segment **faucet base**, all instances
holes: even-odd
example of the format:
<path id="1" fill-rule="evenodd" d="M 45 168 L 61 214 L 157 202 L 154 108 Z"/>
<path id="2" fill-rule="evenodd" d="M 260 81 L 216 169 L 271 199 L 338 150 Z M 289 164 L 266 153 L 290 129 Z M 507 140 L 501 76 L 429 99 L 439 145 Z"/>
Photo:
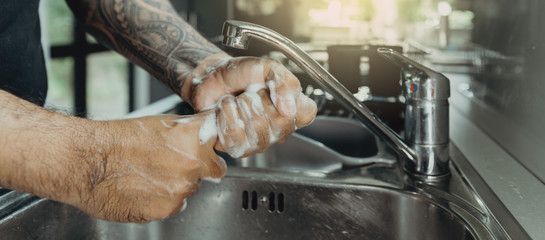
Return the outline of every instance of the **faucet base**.
<path id="1" fill-rule="evenodd" d="M 407 169 L 406 165 L 403 169 L 407 174 L 410 177 L 414 180 L 425 182 L 425 183 L 430 184 L 444 182 L 449 179 L 450 179 L 451 175 L 449 170 L 445 173 L 438 175 L 429 175 L 417 173 L 412 170 Z"/>

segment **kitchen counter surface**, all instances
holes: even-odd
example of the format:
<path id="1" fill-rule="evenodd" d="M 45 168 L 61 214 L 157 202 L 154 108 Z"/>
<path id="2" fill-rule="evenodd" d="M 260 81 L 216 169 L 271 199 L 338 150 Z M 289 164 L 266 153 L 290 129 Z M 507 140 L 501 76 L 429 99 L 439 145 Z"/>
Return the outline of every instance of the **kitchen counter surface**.
<path id="1" fill-rule="evenodd" d="M 450 136 L 452 143 L 456 145 L 500 200 L 533 239 L 545 239 L 545 229 L 543 225 L 545 221 L 545 210 L 543 202 L 545 198 L 545 185 L 504 148 L 503 148 L 473 122 L 469 120 L 470 115 L 480 111 L 483 112 L 492 111 L 484 106 L 480 105 L 471 99 L 470 95 L 466 94 L 457 87 L 469 80 L 466 75 L 447 75 L 451 81 L 450 118 Z M 533 157 L 542 159 L 543 155 Z"/>

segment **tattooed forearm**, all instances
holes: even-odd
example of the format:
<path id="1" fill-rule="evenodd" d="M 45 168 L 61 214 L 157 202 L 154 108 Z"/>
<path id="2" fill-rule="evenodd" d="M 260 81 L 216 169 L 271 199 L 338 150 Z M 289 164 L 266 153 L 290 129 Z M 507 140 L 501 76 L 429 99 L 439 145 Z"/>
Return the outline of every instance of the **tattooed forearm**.
<path id="1" fill-rule="evenodd" d="M 170 4 L 169 0 L 66 0 L 68 4 L 78 19 L 86 24 L 90 33 L 100 42 L 108 47 L 117 51 L 145 69 L 168 86 L 179 95 L 184 79 L 199 61 L 211 55 L 223 52 L 204 38 L 189 25 L 179 17 Z"/>

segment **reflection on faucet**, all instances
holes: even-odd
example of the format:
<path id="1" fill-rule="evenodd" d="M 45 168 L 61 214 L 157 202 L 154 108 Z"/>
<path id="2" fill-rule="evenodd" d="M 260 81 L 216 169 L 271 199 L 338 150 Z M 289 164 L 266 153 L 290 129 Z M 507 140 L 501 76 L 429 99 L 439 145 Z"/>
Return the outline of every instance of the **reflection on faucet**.
<path id="1" fill-rule="evenodd" d="M 416 122 L 408 122 L 415 125 L 410 131 L 416 130 L 414 134 L 408 132 L 408 144 L 403 141 L 396 133 L 387 126 L 329 73 L 320 65 L 294 43 L 283 36 L 267 28 L 254 24 L 238 21 L 229 20 L 224 23 L 223 32 L 223 44 L 234 48 L 247 49 L 249 45 L 249 40 L 252 36 L 275 46 L 315 80 L 318 85 L 333 95 L 338 102 L 348 109 L 381 138 L 400 156 L 405 163 L 406 170 L 417 176 L 421 176 L 427 179 L 435 179 L 439 176 L 444 176 L 448 174 L 448 103 L 441 98 L 440 103 L 435 103 L 433 99 L 426 99 L 427 95 L 421 99 L 415 99 L 415 105 L 407 105 L 406 114 L 422 113 L 417 116 L 426 116 L 426 114 L 434 114 L 437 106 L 442 109 L 446 104 L 447 122 L 440 125 L 447 127 L 447 135 L 441 137 L 440 148 L 435 148 L 434 138 L 427 137 L 425 134 L 430 131 L 436 134 L 433 117 L 429 118 L 419 119 L 412 117 Z M 408 80 L 414 80 L 425 83 L 421 92 L 428 93 L 427 88 L 431 87 L 431 95 L 435 97 L 435 92 L 440 92 L 433 86 L 434 81 L 429 81 L 441 76 L 440 82 L 446 81 L 446 89 L 448 93 L 448 79 L 441 75 L 419 65 L 413 65 L 410 69 L 413 73 Z M 395 54 L 387 54 L 381 51 L 381 54 L 391 56 L 396 59 L 401 57 Z M 410 137 L 424 137 L 415 141 L 411 141 Z M 419 104 L 429 105 L 430 108 L 421 106 Z M 404 62 L 412 63 L 403 57 Z M 436 87 L 444 87 L 444 84 L 440 84 Z M 443 140 L 447 139 L 445 148 Z M 446 154 L 446 158 L 442 155 Z"/>
<path id="2" fill-rule="evenodd" d="M 390 49 L 379 49 L 378 52 L 383 56 L 400 67 L 402 72 L 401 77 L 403 95 L 406 99 L 405 116 L 405 139 L 410 143 L 412 148 L 415 150 L 418 162 L 422 165 L 408 166 L 409 169 L 414 169 L 419 173 L 431 170 L 441 173 L 447 173 L 449 157 L 449 122 L 448 99 L 450 96 L 450 88 L 449 81 L 445 76 L 426 67 Z M 406 164 L 413 164 L 409 162 Z"/>

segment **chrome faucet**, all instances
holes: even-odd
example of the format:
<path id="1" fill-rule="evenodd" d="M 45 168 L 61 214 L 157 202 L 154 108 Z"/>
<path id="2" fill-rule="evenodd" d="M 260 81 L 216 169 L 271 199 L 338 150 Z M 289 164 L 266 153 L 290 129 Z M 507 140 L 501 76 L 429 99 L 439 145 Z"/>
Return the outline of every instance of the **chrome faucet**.
<path id="1" fill-rule="evenodd" d="M 229 20 L 224 23 L 222 32 L 224 45 L 240 49 L 248 49 L 250 38 L 260 39 L 276 47 L 314 79 L 318 85 L 327 91 L 342 105 L 351 111 L 372 131 L 385 141 L 399 156 L 404 163 L 405 170 L 414 176 L 426 180 L 436 180 L 448 175 L 449 152 L 448 147 L 449 141 L 448 128 L 448 98 L 450 94 L 449 81 L 446 77 L 419 64 L 390 49 L 379 49 L 379 53 L 402 68 L 403 93 L 406 99 L 405 122 L 405 141 L 385 124 L 327 71 L 292 41 L 270 29 L 255 24 L 239 21 Z"/>

